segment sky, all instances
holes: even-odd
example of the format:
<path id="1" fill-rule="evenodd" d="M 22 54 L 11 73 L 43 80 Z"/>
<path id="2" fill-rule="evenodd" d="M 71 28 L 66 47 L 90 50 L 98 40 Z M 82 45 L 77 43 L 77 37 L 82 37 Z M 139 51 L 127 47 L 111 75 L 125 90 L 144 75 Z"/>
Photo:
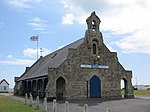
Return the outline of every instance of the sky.
<path id="1" fill-rule="evenodd" d="M 137 84 L 144 85 L 150 84 L 150 43 L 150 0 L 0 0 L 0 80 L 5 79 L 9 82 L 10 88 L 14 88 L 14 77 L 21 76 L 27 66 L 31 66 L 35 62 L 37 58 L 36 51 L 37 45 L 36 41 L 30 41 L 30 37 L 39 35 L 39 55 L 44 56 L 62 47 L 83 37 L 87 28 L 86 23 L 86 18 L 90 16 L 91 12 L 95 11 L 101 20 L 100 29 L 103 35 L 104 42 L 109 49 L 113 52 L 117 52 L 119 62 L 123 65 L 126 70 L 132 70 L 133 79 L 132 79 L 133 85 Z M 42 48 L 42 53 L 41 55 L 40 48 Z"/>

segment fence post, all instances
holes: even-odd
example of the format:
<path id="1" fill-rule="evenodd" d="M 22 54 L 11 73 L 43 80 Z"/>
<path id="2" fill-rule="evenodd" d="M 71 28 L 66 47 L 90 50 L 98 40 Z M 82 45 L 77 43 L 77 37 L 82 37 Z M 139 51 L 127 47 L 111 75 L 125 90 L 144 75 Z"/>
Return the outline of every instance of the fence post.
<path id="1" fill-rule="evenodd" d="M 30 103 L 31 107 L 33 103 L 33 98 L 31 92 L 30 94 Z"/>
<path id="2" fill-rule="evenodd" d="M 47 112 L 47 98 L 45 96 L 44 101 L 44 111 Z"/>
<path id="3" fill-rule="evenodd" d="M 27 105 L 28 97 L 26 93 L 25 96 L 25 105 Z"/>
<path id="4" fill-rule="evenodd" d="M 65 112 L 69 112 L 69 104 L 67 100 L 65 103 Z"/>
<path id="5" fill-rule="evenodd" d="M 88 105 L 86 103 L 84 106 L 83 112 L 88 112 Z"/>
<path id="6" fill-rule="evenodd" d="M 57 112 L 56 99 L 54 99 L 53 102 L 53 111 L 51 112 Z"/>
<path id="7" fill-rule="evenodd" d="M 39 108 L 39 96 L 37 96 L 36 99 L 36 108 Z"/>
<path id="8" fill-rule="evenodd" d="M 107 112 L 111 112 L 111 109 L 109 108 L 107 108 Z"/>

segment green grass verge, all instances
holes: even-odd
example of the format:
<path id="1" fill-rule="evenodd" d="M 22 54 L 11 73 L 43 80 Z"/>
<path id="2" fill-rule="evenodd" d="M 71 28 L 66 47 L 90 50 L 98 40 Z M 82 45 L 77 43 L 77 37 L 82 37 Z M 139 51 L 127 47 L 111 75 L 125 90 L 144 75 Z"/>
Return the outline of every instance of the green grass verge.
<path id="1" fill-rule="evenodd" d="M 150 97 L 150 90 L 134 90 L 134 95 L 137 96 L 145 96 Z M 123 91 L 122 89 L 121 94 L 124 95 L 124 90 Z"/>
<path id="2" fill-rule="evenodd" d="M 134 95 L 137 96 L 150 96 L 150 90 L 134 90 Z"/>
<path id="3" fill-rule="evenodd" d="M 43 112 L 41 110 L 32 108 L 31 106 L 25 105 L 20 101 L 17 101 L 9 98 L 5 96 L 0 95 L 0 112 Z"/>

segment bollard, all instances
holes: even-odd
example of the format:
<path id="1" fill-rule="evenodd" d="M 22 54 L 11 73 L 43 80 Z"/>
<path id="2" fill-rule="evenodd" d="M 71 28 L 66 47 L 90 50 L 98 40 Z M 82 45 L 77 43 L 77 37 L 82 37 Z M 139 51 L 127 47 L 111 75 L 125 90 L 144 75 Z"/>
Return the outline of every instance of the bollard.
<path id="1" fill-rule="evenodd" d="M 30 94 L 30 104 L 32 107 L 33 103 L 33 98 L 31 92 Z"/>
<path id="2" fill-rule="evenodd" d="M 56 103 L 56 99 L 54 99 L 53 102 L 53 111 L 51 112 L 57 112 L 56 108 L 57 109 Z"/>
<path id="3" fill-rule="evenodd" d="M 36 99 L 36 108 L 39 108 L 39 96 L 37 96 Z"/>
<path id="4" fill-rule="evenodd" d="M 69 104 L 67 100 L 65 103 L 65 112 L 69 112 Z"/>
<path id="5" fill-rule="evenodd" d="M 44 101 L 44 111 L 47 112 L 47 98 L 45 96 Z"/>
<path id="6" fill-rule="evenodd" d="M 86 103 L 84 106 L 83 112 L 88 112 L 88 105 Z"/>
<path id="7" fill-rule="evenodd" d="M 25 96 L 25 105 L 27 105 L 28 97 L 26 93 Z"/>
<path id="8" fill-rule="evenodd" d="M 107 112 L 111 112 L 111 109 L 109 108 L 107 108 Z"/>

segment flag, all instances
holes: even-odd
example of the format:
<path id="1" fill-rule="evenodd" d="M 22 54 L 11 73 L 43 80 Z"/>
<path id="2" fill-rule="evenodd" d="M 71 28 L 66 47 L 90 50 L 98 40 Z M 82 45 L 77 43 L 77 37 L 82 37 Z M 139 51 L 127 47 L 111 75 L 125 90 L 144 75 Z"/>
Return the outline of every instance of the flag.
<path id="1" fill-rule="evenodd" d="M 38 36 L 32 36 L 31 38 L 30 36 L 30 41 L 38 41 Z"/>

